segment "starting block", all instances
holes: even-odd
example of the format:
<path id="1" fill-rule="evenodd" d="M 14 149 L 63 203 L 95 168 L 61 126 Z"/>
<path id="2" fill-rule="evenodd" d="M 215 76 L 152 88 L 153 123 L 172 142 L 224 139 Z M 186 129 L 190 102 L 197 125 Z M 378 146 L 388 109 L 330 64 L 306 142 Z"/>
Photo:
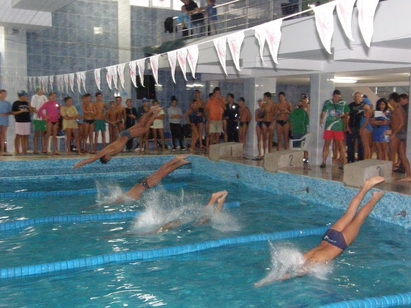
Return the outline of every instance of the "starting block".
<path id="1" fill-rule="evenodd" d="M 376 176 L 381 176 L 385 178 L 385 182 L 390 183 L 392 182 L 392 162 L 388 161 L 371 159 L 360 161 L 344 165 L 344 170 L 343 183 L 348 186 L 359 187 L 363 186 L 364 182 L 369 179 Z"/>
<path id="2" fill-rule="evenodd" d="M 264 170 L 268 172 L 277 172 L 280 168 L 297 167 L 303 167 L 304 151 L 300 150 L 284 150 L 265 154 L 263 164 Z"/>
<path id="3" fill-rule="evenodd" d="M 210 146 L 209 155 L 210 160 L 214 161 L 218 161 L 221 158 L 239 157 L 243 157 L 243 145 L 242 143 L 232 142 L 226 142 L 228 143 L 223 143 L 212 145 Z"/>

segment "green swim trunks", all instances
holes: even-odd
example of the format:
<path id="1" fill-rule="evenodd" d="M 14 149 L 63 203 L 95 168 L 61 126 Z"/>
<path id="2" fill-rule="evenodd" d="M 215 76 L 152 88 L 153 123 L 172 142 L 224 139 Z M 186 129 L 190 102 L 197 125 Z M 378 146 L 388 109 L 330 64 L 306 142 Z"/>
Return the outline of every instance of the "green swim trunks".
<path id="1" fill-rule="evenodd" d="M 94 125 L 94 132 L 96 132 L 100 131 L 105 132 L 106 130 L 106 121 L 104 120 L 95 120 Z"/>
<path id="2" fill-rule="evenodd" d="M 34 127 L 34 131 L 37 132 L 46 132 L 47 128 L 46 130 L 46 121 L 40 120 L 33 120 Z"/>

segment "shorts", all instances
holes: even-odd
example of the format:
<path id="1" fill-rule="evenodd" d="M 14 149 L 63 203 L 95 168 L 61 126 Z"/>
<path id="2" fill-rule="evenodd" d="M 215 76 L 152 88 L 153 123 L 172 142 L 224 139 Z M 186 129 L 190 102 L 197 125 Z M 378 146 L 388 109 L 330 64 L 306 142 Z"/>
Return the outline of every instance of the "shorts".
<path id="1" fill-rule="evenodd" d="M 342 131 L 337 131 L 325 130 L 324 133 L 323 139 L 328 141 L 331 140 L 338 141 L 342 141 L 345 139 L 344 132 Z"/>
<path id="2" fill-rule="evenodd" d="M 223 132 L 223 122 L 221 121 L 210 121 L 209 133 L 219 133 Z"/>
<path id="3" fill-rule="evenodd" d="M 76 120 L 63 120 L 62 127 L 63 125 L 63 130 L 68 129 L 78 129 L 78 125 Z"/>
<path id="4" fill-rule="evenodd" d="M 34 130 L 36 132 L 46 132 L 46 121 L 40 120 L 33 120 Z"/>
<path id="5" fill-rule="evenodd" d="M 105 120 L 95 120 L 94 125 L 94 132 L 96 132 L 100 131 L 105 132 L 106 130 Z"/>
<path id="6" fill-rule="evenodd" d="M 15 125 L 15 134 L 18 135 L 27 136 L 25 135 L 30 135 L 31 131 L 31 122 L 16 122 Z"/>

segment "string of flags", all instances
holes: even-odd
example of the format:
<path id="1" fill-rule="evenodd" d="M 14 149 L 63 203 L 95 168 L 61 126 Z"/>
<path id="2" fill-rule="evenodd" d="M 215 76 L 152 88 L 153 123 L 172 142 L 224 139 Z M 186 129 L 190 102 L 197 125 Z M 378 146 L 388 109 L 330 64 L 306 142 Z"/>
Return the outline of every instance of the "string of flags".
<path id="1" fill-rule="evenodd" d="M 358 10 L 358 25 L 365 44 L 370 47 L 373 31 L 374 17 L 379 0 L 336 0 L 307 10 L 314 12 L 316 28 L 321 41 L 326 51 L 331 54 L 331 43 L 334 31 L 334 10 L 336 10 L 339 21 L 348 39 L 353 41 L 352 30 L 352 16 L 355 3 Z M 146 61 L 148 59 L 155 82 L 158 83 L 159 56 L 167 56 L 173 82 L 176 83 L 175 74 L 177 63 L 180 67 L 182 73 L 186 81 L 187 63 L 194 79 L 199 56 L 199 45 L 205 43 L 195 44 L 180 49 L 149 57 L 94 70 L 94 77 L 97 88 L 101 91 L 101 70 L 105 69 L 107 83 L 110 90 L 118 89 L 118 79 L 121 87 L 125 89 L 125 68 L 128 63 L 130 77 L 134 86 L 137 87 L 136 79 L 138 74 L 141 84 L 144 88 L 144 73 Z M 36 87 L 41 86 L 46 92 L 53 91 L 54 82 L 56 82 L 58 92 L 69 93 L 74 92 L 75 79 L 78 93 L 86 92 L 86 71 L 53 76 L 38 76 L 20 77 L 27 81 L 29 89 L 34 91 Z M 259 54 L 263 65 L 268 66 L 263 57 L 265 45 L 267 45 L 273 61 L 278 65 L 278 52 L 282 37 L 281 29 L 283 20 L 302 13 L 302 12 L 265 23 L 252 28 L 259 45 Z M 234 33 L 212 39 L 220 63 L 224 73 L 228 75 L 226 67 L 227 44 L 237 71 L 241 71 L 240 62 L 241 49 L 245 38 L 244 29 Z"/>

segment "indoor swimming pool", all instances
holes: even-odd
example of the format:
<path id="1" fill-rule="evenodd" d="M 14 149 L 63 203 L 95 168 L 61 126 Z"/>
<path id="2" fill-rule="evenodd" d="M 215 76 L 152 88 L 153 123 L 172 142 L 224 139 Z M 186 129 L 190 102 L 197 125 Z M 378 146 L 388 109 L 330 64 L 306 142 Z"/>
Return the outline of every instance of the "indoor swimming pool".
<path id="1" fill-rule="evenodd" d="M 94 164 L 79 170 L 71 170 L 74 160 L 5 163 L 5 170 L 0 179 L 0 278 L 1 307 L 145 307 L 158 306 L 183 307 L 319 307 L 347 301 L 386 296 L 387 300 L 393 302 L 395 294 L 408 294 L 411 290 L 409 256 L 411 252 L 411 243 L 408 218 L 395 215 L 407 205 L 408 197 L 388 192 L 362 228 L 357 240 L 330 265 L 322 267 L 313 275 L 272 284 L 261 288 L 254 288 L 253 284 L 292 258 L 296 253 L 306 251 L 318 244 L 324 231 L 341 216 L 347 203 L 358 190 L 344 187 L 339 183 L 314 179 L 282 173 L 269 174 L 258 168 L 223 162 L 211 162 L 206 158 L 191 155 L 188 159 L 192 163 L 175 171 L 157 187 L 145 192 L 140 200 L 127 203 L 113 204 L 115 199 L 142 178 L 152 173 L 172 156 L 115 159 L 107 165 Z M 209 224 L 199 226 L 194 223 L 203 213 L 211 193 L 227 189 L 228 193 L 224 209 L 219 215 L 213 215 Z M 182 221 L 181 225 L 166 232 L 156 233 L 157 228 L 178 218 Z M 359 307 L 380 307 L 376 301 Z"/>

